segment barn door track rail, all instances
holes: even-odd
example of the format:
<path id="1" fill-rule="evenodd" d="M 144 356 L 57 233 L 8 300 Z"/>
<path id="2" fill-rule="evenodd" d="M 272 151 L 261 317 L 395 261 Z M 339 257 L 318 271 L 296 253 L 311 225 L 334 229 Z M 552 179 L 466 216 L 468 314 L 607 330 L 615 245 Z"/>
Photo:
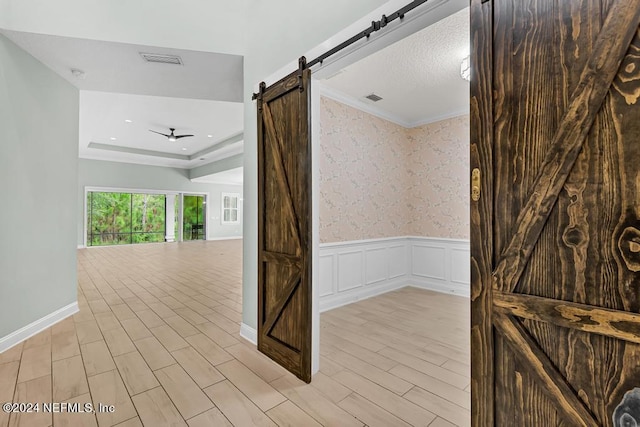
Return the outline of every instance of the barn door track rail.
<path id="1" fill-rule="evenodd" d="M 427 2 L 429 0 L 415 0 L 389 15 L 382 15 L 381 19 L 376 21 L 372 21 L 370 26 L 338 45 L 312 60 L 307 62 L 302 57 L 298 64 L 303 68 L 301 69 L 309 68 L 318 64 L 322 64 L 324 60 L 364 38 L 368 39 L 374 33 L 386 27 L 391 22 L 397 19 L 402 20 L 407 13 Z M 261 94 L 260 92 L 252 94 L 252 101 L 260 98 Z"/>

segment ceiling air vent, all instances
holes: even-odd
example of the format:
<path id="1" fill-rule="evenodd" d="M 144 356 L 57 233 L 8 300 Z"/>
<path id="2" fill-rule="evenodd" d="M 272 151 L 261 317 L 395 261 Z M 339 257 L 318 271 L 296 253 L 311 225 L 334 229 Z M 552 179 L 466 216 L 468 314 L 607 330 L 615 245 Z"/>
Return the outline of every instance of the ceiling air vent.
<path id="1" fill-rule="evenodd" d="M 365 97 L 365 98 L 370 100 L 374 102 L 377 102 L 383 99 L 383 98 L 379 96 L 374 93 L 373 93 L 369 95 Z"/>
<path id="2" fill-rule="evenodd" d="M 146 62 L 158 63 L 178 65 L 183 65 L 182 59 L 178 56 L 174 55 L 170 55 L 149 53 L 143 53 L 139 53 Z"/>

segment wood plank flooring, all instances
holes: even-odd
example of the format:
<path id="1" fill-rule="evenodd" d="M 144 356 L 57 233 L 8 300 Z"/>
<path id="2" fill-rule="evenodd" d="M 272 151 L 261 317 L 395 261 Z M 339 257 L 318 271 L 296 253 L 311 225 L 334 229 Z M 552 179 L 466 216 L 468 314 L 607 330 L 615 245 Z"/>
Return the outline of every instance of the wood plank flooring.
<path id="1" fill-rule="evenodd" d="M 77 413 L 0 414 L 0 427 L 15 426 L 232 426 L 470 426 L 469 320 L 468 299 L 408 287 L 321 314 L 321 368 L 310 385 L 301 382 L 256 350 L 254 346 L 239 336 L 242 298 L 241 285 L 241 240 L 94 248 L 78 250 L 78 299 L 80 312 L 0 355 L 0 402 L 63 402 L 114 405 L 115 412 Z"/>

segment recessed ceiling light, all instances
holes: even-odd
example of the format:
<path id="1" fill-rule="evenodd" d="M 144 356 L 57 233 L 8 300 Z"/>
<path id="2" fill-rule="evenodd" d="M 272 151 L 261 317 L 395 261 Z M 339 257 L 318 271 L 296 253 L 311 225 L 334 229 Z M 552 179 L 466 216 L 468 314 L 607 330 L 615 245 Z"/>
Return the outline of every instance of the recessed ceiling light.
<path id="1" fill-rule="evenodd" d="M 114 141 L 118 138 L 115 137 L 110 137 L 110 140 Z"/>
<path id="2" fill-rule="evenodd" d="M 212 138 L 214 136 L 210 134 L 206 136 L 209 138 Z"/>
<path id="3" fill-rule="evenodd" d="M 132 123 L 132 120 L 128 119 L 125 119 L 125 122 L 128 123 Z"/>
<path id="4" fill-rule="evenodd" d="M 186 151 L 187 149 L 188 148 L 184 147 L 183 146 L 182 151 Z"/>

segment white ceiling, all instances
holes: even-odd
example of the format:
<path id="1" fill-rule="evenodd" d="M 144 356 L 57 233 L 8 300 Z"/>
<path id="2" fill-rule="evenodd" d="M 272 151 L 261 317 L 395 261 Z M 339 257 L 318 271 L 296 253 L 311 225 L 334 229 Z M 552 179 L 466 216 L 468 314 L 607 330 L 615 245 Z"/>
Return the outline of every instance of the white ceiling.
<path id="1" fill-rule="evenodd" d="M 407 127 L 412 127 L 469 112 L 469 83 L 461 78 L 460 71 L 461 62 L 470 53 L 469 9 L 466 8 L 430 26 L 347 67 L 340 72 L 322 81 L 324 95 L 355 106 Z M 364 97 L 374 92 L 384 99 L 374 103 Z"/>
<path id="2" fill-rule="evenodd" d="M 39 34 L 2 30 L 1 33 L 42 62 L 79 89 L 108 92 L 239 102 L 243 102 L 243 60 L 242 56 L 100 41 Z M 185 65 L 176 65 L 152 63 L 147 62 L 140 56 L 140 52 L 179 55 Z M 84 78 L 78 79 L 71 74 L 71 68 L 80 69 L 85 73 Z"/>
<path id="3" fill-rule="evenodd" d="M 189 169 L 243 152 L 243 115 L 242 92 L 243 60 L 241 56 L 145 46 L 0 30 L 6 36 L 80 89 L 80 121 L 79 156 L 85 158 Z M 408 127 L 468 112 L 468 83 L 460 77 L 460 63 L 469 52 L 469 11 L 464 9 L 346 68 L 340 73 L 322 81 L 323 93 Z M 183 66 L 147 63 L 140 57 L 139 52 L 179 55 L 184 62 Z M 172 143 L 162 136 L 151 133 L 149 129 L 168 134 L 170 126 L 176 128 L 176 134 L 195 134 L 194 138 L 185 138 Z M 237 171 L 210 178 L 216 182 L 241 182 L 242 173 Z M 363 98 L 370 93 L 377 93 L 383 100 L 375 103 Z M 71 74 L 71 68 L 81 69 L 85 74 L 80 80 Z"/>
<path id="4" fill-rule="evenodd" d="M 1 30 L 1 33 L 49 67 L 80 90 L 79 139 L 79 157 L 83 158 L 189 169 L 243 152 L 243 56 L 182 50 Z M 183 65 L 148 63 L 140 56 L 140 52 L 177 55 L 182 59 Z M 194 138 L 184 138 L 172 143 L 162 136 L 149 132 L 149 129 L 168 134 L 170 127 L 176 128 L 176 134 L 195 134 Z M 84 71 L 82 78 L 75 77 L 71 72 L 72 67 Z"/>
<path id="5" fill-rule="evenodd" d="M 243 104 L 239 103 L 111 93 L 91 91 L 80 91 L 80 104 L 79 155 L 82 158 L 128 162 L 170 167 L 191 168 L 237 154 L 242 152 Z M 171 142 L 166 137 L 148 131 L 152 130 L 168 134 L 170 127 L 176 128 L 175 135 L 192 134 L 196 136 Z"/>

